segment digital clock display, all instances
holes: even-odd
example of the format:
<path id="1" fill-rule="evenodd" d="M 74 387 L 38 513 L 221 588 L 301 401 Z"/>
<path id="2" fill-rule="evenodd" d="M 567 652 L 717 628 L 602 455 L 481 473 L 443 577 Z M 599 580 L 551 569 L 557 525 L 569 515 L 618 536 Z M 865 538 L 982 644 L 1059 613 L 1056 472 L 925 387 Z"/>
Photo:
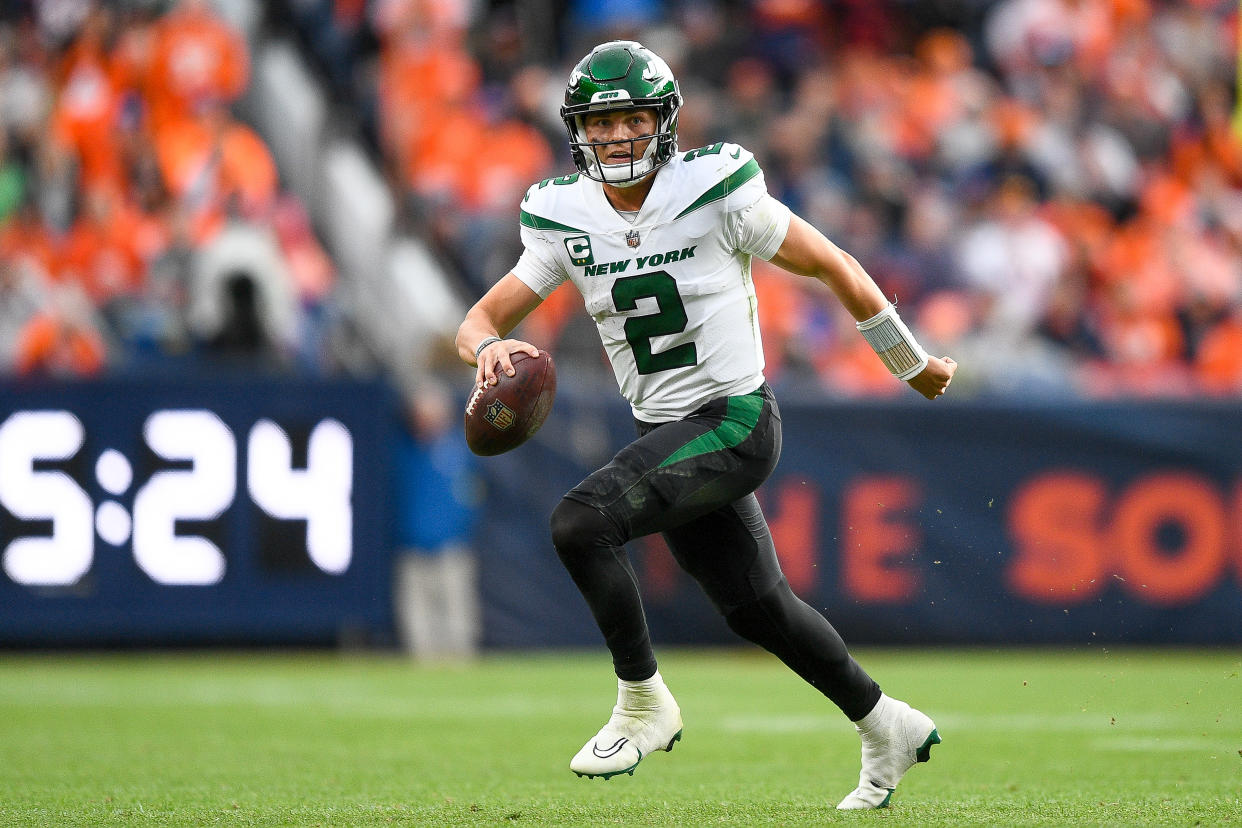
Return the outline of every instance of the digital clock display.
<path id="1" fill-rule="evenodd" d="M 151 615 L 145 634 L 153 639 L 246 637 L 247 618 L 256 638 L 336 635 L 344 627 L 382 627 L 387 617 L 385 458 L 391 411 L 384 389 L 372 385 L 247 382 L 173 384 L 106 382 L 0 390 L 0 604 L 0 640 L 99 640 L 144 638 L 136 619 Z M 51 624 L 32 631 L 29 620 L 58 607 Z M 108 624 L 128 594 L 132 600 L 124 623 Z"/>

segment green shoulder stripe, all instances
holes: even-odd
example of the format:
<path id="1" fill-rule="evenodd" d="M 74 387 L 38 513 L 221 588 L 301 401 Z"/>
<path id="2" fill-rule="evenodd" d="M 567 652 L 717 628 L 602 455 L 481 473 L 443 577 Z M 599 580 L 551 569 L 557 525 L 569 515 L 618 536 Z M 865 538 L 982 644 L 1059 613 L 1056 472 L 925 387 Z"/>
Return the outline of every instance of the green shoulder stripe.
<path id="1" fill-rule="evenodd" d="M 713 430 L 694 439 L 685 444 L 671 454 L 660 464 L 661 468 L 686 459 L 736 446 L 745 440 L 757 425 L 763 406 L 763 398 L 757 391 L 751 394 L 729 397 L 724 421 Z"/>
<path id="2" fill-rule="evenodd" d="M 751 158 L 748 162 L 704 193 L 675 218 L 679 219 L 704 206 L 721 199 L 736 191 L 745 183 L 761 172 L 756 159 Z"/>
<path id="3" fill-rule="evenodd" d="M 577 228 L 569 226 L 529 213 L 524 210 L 520 210 L 520 223 L 525 226 L 538 230 L 549 230 L 580 233 L 587 232 Z"/>

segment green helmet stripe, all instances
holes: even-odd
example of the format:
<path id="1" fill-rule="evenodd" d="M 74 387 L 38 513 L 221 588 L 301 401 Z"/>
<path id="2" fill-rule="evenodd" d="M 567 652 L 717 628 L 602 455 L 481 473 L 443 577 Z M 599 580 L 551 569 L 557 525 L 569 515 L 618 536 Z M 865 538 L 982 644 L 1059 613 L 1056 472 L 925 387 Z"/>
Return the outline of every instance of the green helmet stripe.
<path id="1" fill-rule="evenodd" d="M 742 185 L 761 172 L 759 165 L 755 159 L 751 158 L 748 162 L 705 192 L 684 210 L 675 217 L 679 219 L 706 205 L 726 197 L 731 193 L 739 189 Z"/>
<path id="2" fill-rule="evenodd" d="M 634 61 L 633 57 L 628 51 L 620 50 L 602 51 L 592 56 L 588 62 L 587 70 L 593 79 L 604 81 L 620 80 L 626 77 Z"/>

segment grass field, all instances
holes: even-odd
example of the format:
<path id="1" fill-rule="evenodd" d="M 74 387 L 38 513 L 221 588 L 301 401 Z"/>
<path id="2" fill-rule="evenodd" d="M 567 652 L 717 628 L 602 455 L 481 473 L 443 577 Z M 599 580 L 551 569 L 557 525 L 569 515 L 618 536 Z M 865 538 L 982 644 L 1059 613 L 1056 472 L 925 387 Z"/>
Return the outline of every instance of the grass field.
<path id="1" fill-rule="evenodd" d="M 606 657 L 601 653 L 492 657 L 472 666 L 417 666 L 398 657 L 318 654 L 3 655 L 0 659 L 0 825 L 319 825 L 323 826 L 558 825 L 1000 825 L 1242 825 L 1242 656 L 1237 652 L 1091 650 L 1085 651 L 863 650 L 858 657 L 891 692 L 914 702 L 936 718 L 945 742 L 906 777 L 886 812 L 838 813 L 833 806 L 857 782 L 858 744 L 852 729 L 825 701 L 764 654 L 747 651 L 665 651 L 660 667 L 684 710 L 685 738 L 672 753 L 649 756 L 633 777 L 586 781 L 567 771 L 568 759 L 605 719 L 616 694 Z"/>

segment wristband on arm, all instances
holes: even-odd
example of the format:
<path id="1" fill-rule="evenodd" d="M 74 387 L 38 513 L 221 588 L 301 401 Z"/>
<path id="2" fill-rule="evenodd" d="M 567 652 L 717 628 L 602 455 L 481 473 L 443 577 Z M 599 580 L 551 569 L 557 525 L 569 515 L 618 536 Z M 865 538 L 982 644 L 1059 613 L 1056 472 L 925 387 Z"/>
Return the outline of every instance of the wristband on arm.
<path id="1" fill-rule="evenodd" d="M 503 341 L 499 336 L 487 336 L 475 347 L 474 356 L 477 361 L 481 353 L 485 348 L 494 343 Z"/>
<path id="2" fill-rule="evenodd" d="M 919 374 L 928 364 L 929 356 L 899 316 L 894 304 L 888 304 L 883 310 L 865 321 L 856 323 L 858 329 L 892 374 L 901 380 L 908 380 Z"/>

